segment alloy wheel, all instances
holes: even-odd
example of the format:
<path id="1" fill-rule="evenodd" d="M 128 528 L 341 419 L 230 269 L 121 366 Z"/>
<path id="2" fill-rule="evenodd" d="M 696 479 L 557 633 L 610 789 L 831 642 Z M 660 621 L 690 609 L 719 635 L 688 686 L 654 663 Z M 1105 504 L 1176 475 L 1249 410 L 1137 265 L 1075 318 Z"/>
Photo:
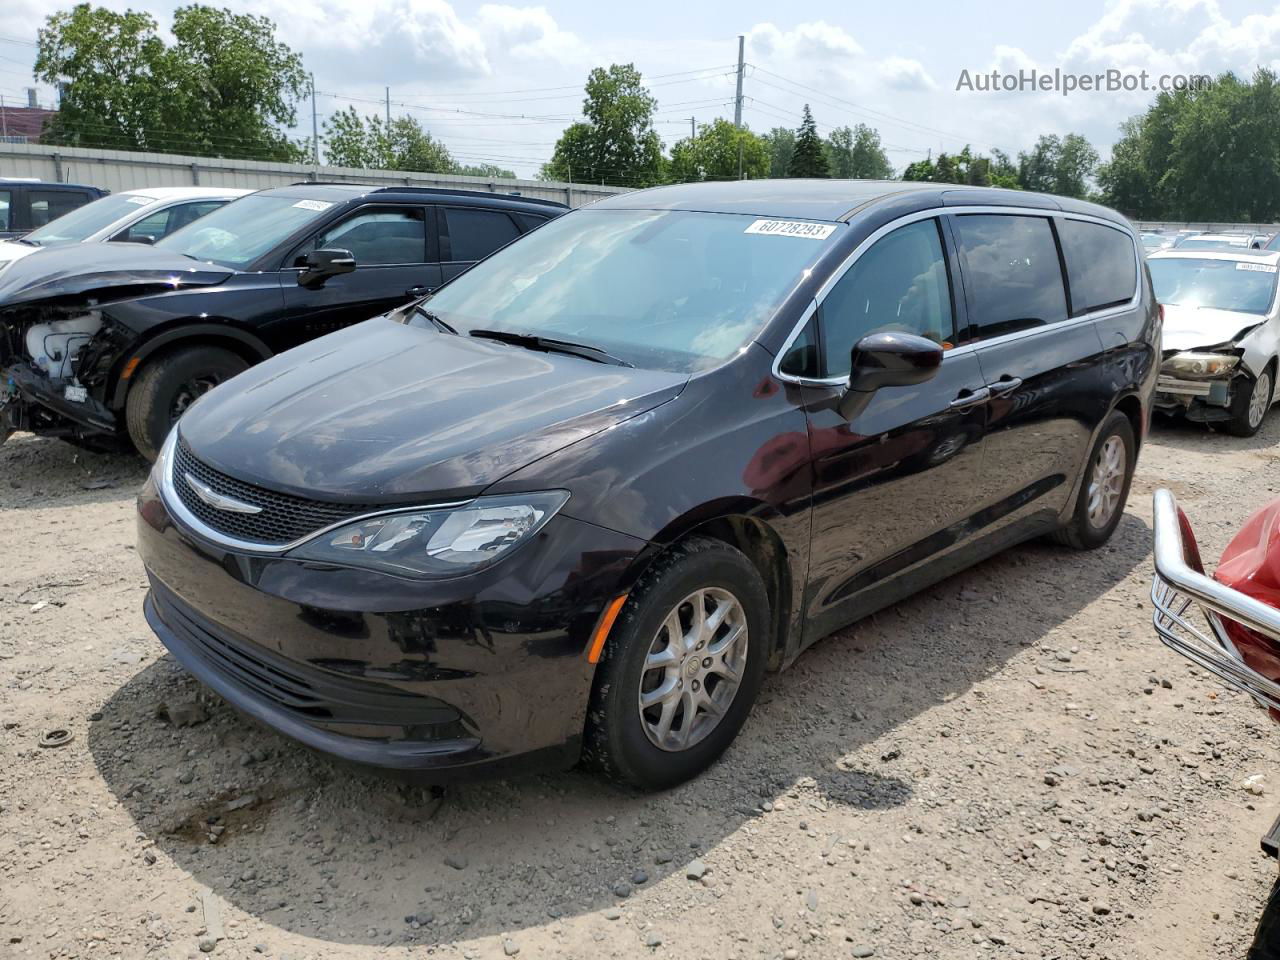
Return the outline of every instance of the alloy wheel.
<path id="1" fill-rule="evenodd" d="M 1270 405 L 1271 393 L 1271 376 L 1269 371 L 1263 371 L 1256 380 L 1250 398 L 1248 410 L 1248 424 L 1251 429 L 1258 428 Z"/>
<path id="2" fill-rule="evenodd" d="M 712 734 L 727 712 L 744 678 L 749 640 L 746 614 L 739 599 L 722 588 L 704 588 L 691 593 L 670 610 L 652 639 L 642 671 L 638 699 L 640 718 L 647 737 L 656 747 L 669 752 L 686 750 Z"/>
<path id="3" fill-rule="evenodd" d="M 183 383 L 173 400 L 170 412 L 170 422 L 176 422 L 197 399 L 221 383 L 223 379 L 219 376 L 211 374 L 206 376 L 194 377 Z"/>
<path id="4" fill-rule="evenodd" d="M 1119 504 L 1125 481 L 1127 455 L 1124 442 L 1119 436 L 1113 435 L 1108 437 L 1095 456 L 1088 487 L 1088 515 L 1090 524 L 1096 529 L 1102 529 L 1111 521 Z"/>

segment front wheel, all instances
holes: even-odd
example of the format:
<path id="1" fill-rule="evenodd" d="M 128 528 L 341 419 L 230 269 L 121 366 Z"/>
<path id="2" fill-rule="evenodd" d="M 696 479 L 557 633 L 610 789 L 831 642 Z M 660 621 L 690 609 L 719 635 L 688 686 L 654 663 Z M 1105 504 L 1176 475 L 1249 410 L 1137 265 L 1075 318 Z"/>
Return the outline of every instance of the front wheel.
<path id="1" fill-rule="evenodd" d="M 1274 388 L 1274 365 L 1269 365 L 1255 380 L 1244 376 L 1236 384 L 1231 406 L 1231 418 L 1226 425 L 1228 432 L 1239 437 L 1251 437 L 1259 431 L 1273 400 Z"/>
<path id="2" fill-rule="evenodd" d="M 590 704 L 583 759 L 612 779 L 645 789 L 664 789 L 693 777 L 712 764 L 730 744 L 745 721 L 759 690 L 768 656 L 770 615 L 767 593 L 758 571 L 743 553 L 720 541 L 698 537 L 675 546 L 641 577 L 615 623 L 600 662 Z"/>
<path id="3" fill-rule="evenodd" d="M 1105 422 L 1091 451 L 1073 513 L 1068 523 L 1054 535 L 1057 541 L 1078 550 L 1096 549 L 1108 541 L 1121 521 L 1136 461 L 1136 444 L 1131 423 L 1125 414 L 1115 410 Z"/>
<path id="4" fill-rule="evenodd" d="M 170 429 L 186 409 L 207 391 L 244 371 L 249 366 L 241 357 L 227 350 L 214 347 L 190 346 L 163 355 L 144 366 L 126 398 L 126 420 L 129 436 L 137 450 L 149 461 L 155 460 Z"/>

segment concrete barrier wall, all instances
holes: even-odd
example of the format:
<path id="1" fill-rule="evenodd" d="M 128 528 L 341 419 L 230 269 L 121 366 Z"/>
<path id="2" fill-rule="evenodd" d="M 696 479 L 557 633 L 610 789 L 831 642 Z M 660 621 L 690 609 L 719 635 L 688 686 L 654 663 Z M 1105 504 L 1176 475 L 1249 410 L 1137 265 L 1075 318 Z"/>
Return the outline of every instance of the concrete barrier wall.
<path id="1" fill-rule="evenodd" d="M 286 185 L 302 180 L 315 180 L 366 183 L 381 186 L 405 185 L 474 190 L 554 200 L 576 207 L 610 195 L 627 192 L 626 188 L 518 179 L 502 179 L 283 163 L 26 144 L 0 143 L 0 178 L 33 178 L 47 181 L 82 183 L 116 191 L 145 187 L 201 185 L 261 189 Z"/>

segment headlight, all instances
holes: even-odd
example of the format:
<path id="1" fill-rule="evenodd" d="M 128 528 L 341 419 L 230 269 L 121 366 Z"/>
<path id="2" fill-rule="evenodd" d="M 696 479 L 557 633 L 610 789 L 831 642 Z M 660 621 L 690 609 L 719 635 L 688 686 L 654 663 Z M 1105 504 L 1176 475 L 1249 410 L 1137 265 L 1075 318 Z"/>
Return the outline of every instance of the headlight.
<path id="1" fill-rule="evenodd" d="M 431 510 L 409 510 L 375 515 L 331 530 L 290 551 L 288 557 L 369 568 L 402 576 L 447 578 L 471 573 L 495 563 L 521 543 L 532 537 L 566 502 L 569 495 L 564 490 L 496 497 L 481 497 L 464 506 Z"/>
<path id="2" fill-rule="evenodd" d="M 1234 369 L 1240 360 L 1237 356 L 1224 354 L 1201 352 L 1186 352 L 1176 354 L 1163 362 L 1160 372 L 1176 377 L 1198 379 L 1213 378 L 1225 375 Z"/>

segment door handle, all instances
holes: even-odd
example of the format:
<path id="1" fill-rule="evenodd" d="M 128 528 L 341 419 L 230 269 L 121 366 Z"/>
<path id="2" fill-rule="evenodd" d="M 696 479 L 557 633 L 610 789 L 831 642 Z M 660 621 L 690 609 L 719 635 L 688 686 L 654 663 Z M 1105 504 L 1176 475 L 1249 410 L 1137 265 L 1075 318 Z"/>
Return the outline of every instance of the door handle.
<path id="1" fill-rule="evenodd" d="M 414 298 L 422 296 L 433 291 L 434 288 L 426 285 L 414 285 L 405 290 L 405 295 Z"/>
<path id="2" fill-rule="evenodd" d="M 965 392 L 949 403 L 950 410 L 964 411 L 988 402 L 991 398 L 992 392 L 988 387 L 984 386 L 974 390 Z"/>
<path id="3" fill-rule="evenodd" d="M 992 396 L 996 398 L 1004 396 L 1019 388 L 1024 382 L 1021 378 L 1007 376 L 1002 378 L 994 383 L 988 385 Z"/>

